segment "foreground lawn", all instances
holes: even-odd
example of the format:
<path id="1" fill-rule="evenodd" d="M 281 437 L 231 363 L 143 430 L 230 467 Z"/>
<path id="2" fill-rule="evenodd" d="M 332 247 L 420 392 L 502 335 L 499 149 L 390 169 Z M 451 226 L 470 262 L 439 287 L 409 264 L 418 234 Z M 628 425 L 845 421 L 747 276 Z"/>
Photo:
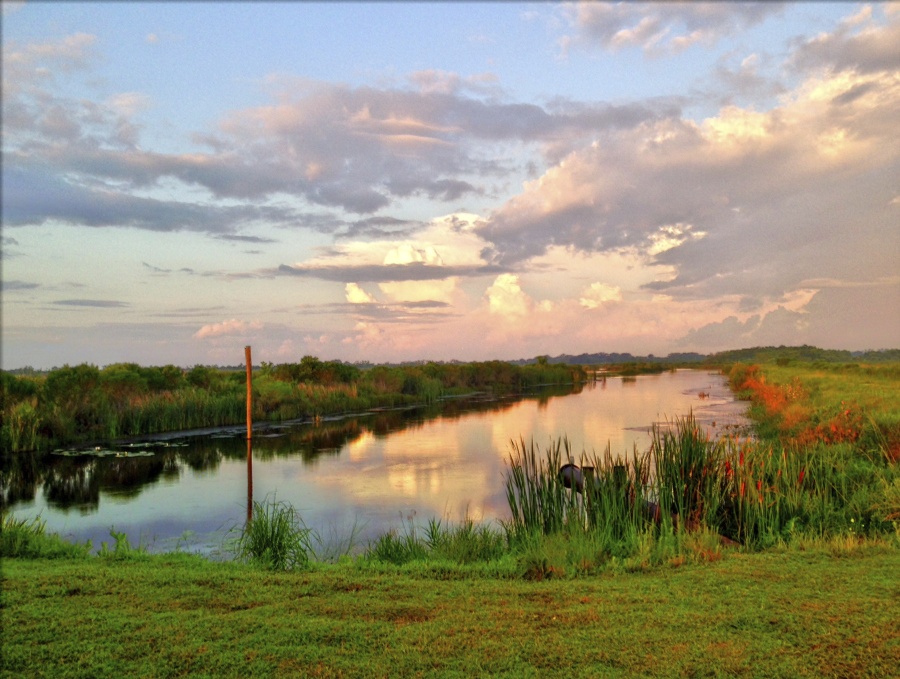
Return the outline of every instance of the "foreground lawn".
<path id="1" fill-rule="evenodd" d="M 848 541 L 802 550 L 748 554 L 730 551 L 716 562 L 573 579 L 530 582 L 517 577 L 499 577 L 457 568 L 372 566 L 359 563 L 315 567 L 307 572 L 274 573 L 235 563 L 210 563 L 196 557 L 175 554 L 119 560 L 103 558 L 45 560 L 5 559 L 3 565 L 2 614 L 2 671 L 6 677 L 247 676 L 399 677 L 416 676 L 603 677 L 607 676 L 896 677 L 900 661 L 900 551 L 895 546 L 858 544 Z"/>

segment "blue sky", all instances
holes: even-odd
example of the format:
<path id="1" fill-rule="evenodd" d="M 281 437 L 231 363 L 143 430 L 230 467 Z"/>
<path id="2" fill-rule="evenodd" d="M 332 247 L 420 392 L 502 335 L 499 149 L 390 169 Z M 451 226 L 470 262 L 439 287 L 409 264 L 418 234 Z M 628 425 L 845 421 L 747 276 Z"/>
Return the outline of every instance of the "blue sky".
<path id="1" fill-rule="evenodd" d="M 900 149 L 895 141 L 900 92 L 900 5 L 843 3 L 3 3 L 3 368 L 128 361 L 150 364 L 239 363 L 249 343 L 258 361 L 296 361 L 306 354 L 341 360 L 506 359 L 558 353 L 711 351 L 763 344 L 811 344 L 849 350 L 900 346 Z"/>

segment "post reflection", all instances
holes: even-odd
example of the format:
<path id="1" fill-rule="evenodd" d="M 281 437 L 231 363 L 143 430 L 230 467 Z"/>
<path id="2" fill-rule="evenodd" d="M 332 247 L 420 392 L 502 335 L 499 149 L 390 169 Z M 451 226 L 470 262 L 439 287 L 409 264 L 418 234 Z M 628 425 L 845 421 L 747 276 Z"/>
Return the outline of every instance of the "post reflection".
<path id="1" fill-rule="evenodd" d="M 253 501 L 253 472 L 252 449 L 252 439 L 248 437 L 246 442 L 247 444 L 247 507 L 246 511 L 247 515 L 246 522 L 248 524 L 252 521 Z"/>

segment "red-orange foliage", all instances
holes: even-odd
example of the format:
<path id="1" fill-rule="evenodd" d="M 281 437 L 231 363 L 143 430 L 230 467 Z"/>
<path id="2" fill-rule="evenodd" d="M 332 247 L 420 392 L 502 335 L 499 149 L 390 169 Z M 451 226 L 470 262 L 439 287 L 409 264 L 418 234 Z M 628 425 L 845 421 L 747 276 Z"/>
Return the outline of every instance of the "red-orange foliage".
<path id="1" fill-rule="evenodd" d="M 812 422 L 812 410 L 805 402 L 808 398 L 808 394 L 801 384 L 780 385 L 768 383 L 757 365 L 743 366 L 739 371 L 732 371 L 732 384 L 737 391 L 749 392 L 751 400 L 762 405 L 767 416 L 775 421 L 781 434 L 793 443 L 803 446 L 819 443 L 832 444 L 857 441 L 862 431 L 862 413 L 858 407 L 842 404 L 842 410 L 827 420 L 819 423 Z"/>

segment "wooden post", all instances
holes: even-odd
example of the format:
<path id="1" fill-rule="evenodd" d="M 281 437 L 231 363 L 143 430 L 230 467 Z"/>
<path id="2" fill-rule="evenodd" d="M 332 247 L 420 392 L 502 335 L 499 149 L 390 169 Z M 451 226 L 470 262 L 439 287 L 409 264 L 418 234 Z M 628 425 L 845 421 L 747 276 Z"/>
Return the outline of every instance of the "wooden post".
<path id="1" fill-rule="evenodd" d="M 252 439 L 252 373 L 251 346 L 245 346 L 246 370 L 247 403 L 246 408 L 247 438 L 248 440 Z"/>
<path id="2" fill-rule="evenodd" d="M 246 416 L 247 432 L 247 524 L 252 520 L 253 496 L 252 473 L 252 370 L 251 347 L 245 346 L 246 372 L 247 400 Z"/>

